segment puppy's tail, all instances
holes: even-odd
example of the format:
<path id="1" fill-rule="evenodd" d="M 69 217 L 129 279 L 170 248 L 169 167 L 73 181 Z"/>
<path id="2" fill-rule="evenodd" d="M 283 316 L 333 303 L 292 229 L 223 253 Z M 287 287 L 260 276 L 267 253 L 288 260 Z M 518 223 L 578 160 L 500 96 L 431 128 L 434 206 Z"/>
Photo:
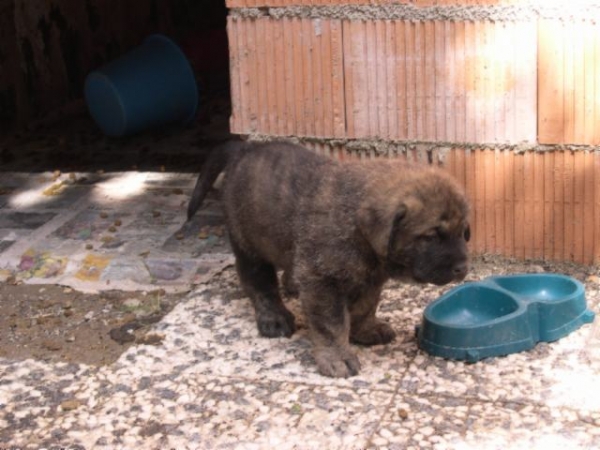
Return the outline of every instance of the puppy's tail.
<path id="1" fill-rule="evenodd" d="M 189 221 L 202 204 L 204 200 L 220 173 L 224 170 L 231 155 L 241 148 L 245 142 L 237 141 L 231 141 L 213 148 L 204 165 L 201 170 L 195 186 L 188 206 L 187 217 Z"/>

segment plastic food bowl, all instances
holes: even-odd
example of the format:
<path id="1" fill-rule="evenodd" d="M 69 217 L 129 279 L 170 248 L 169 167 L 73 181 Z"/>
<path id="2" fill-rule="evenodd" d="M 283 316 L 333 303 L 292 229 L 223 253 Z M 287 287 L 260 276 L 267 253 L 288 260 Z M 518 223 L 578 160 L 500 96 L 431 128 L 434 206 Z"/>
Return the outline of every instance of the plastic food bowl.
<path id="1" fill-rule="evenodd" d="M 194 74 L 188 61 L 178 46 L 168 38 L 162 35 L 155 34 L 146 38 L 142 44 L 119 58 L 92 72 L 87 76 L 85 84 L 85 97 L 88 108 L 94 120 L 104 133 L 110 136 L 124 136 L 157 126 L 175 123 L 187 124 L 194 118 L 198 101 L 198 92 Z"/>
<path id="2" fill-rule="evenodd" d="M 585 324 L 594 321 L 594 312 L 587 309 L 584 286 L 573 278 L 555 274 L 521 274 L 515 275 L 490 277 L 482 281 L 459 286 L 451 290 L 425 308 L 421 325 L 416 332 L 419 347 L 431 354 L 445 358 L 475 362 L 488 357 L 505 355 L 533 348 L 540 341 L 551 342 L 563 337 Z"/>

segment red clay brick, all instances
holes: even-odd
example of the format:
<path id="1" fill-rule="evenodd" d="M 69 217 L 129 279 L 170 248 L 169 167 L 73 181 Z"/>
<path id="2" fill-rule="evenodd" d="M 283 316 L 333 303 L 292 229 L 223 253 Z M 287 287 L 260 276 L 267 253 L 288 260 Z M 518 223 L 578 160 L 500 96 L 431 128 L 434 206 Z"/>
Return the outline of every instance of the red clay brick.
<path id="1" fill-rule="evenodd" d="M 523 166 L 522 169 L 523 185 L 523 221 L 521 227 L 523 231 L 523 252 L 522 256 L 526 258 L 534 258 L 535 224 L 536 220 L 535 211 L 535 175 L 533 163 L 533 156 L 532 152 L 527 152 L 522 155 Z"/>
<path id="2" fill-rule="evenodd" d="M 295 59 L 294 40 L 294 35 L 292 25 L 292 19 L 282 19 L 283 33 L 283 38 L 285 51 L 285 55 L 280 63 L 283 67 L 285 83 L 285 105 L 286 109 L 285 122 L 286 123 L 285 134 L 290 135 L 297 134 L 296 119 L 296 106 L 294 94 L 296 85 L 295 80 L 295 68 L 294 63 Z"/>
<path id="3" fill-rule="evenodd" d="M 232 110 L 230 120 L 230 130 L 234 133 L 240 132 L 243 128 L 240 122 L 241 120 L 241 101 L 240 76 L 241 72 L 240 65 L 239 44 L 238 43 L 239 34 L 238 27 L 239 22 L 229 17 L 227 21 L 227 30 L 229 38 L 230 72 L 230 91 Z"/>
<path id="4" fill-rule="evenodd" d="M 333 20 L 330 22 L 331 32 L 331 90 L 333 113 L 333 137 L 344 137 L 346 134 L 346 113 L 344 93 L 344 60 L 342 30 L 342 22 L 339 20 Z"/>
<path id="5" fill-rule="evenodd" d="M 497 150 L 495 150 L 493 163 L 494 173 L 493 197 L 492 201 L 494 209 L 494 220 L 495 242 L 494 253 L 501 254 L 505 251 L 505 237 L 504 233 L 505 219 L 505 181 L 506 183 L 505 176 L 504 166 L 505 168 L 504 160 L 508 152 Z"/>
<path id="6" fill-rule="evenodd" d="M 515 256 L 515 204 L 514 200 L 515 196 L 515 153 L 510 151 L 504 153 L 505 193 L 505 211 L 504 242 L 504 254 Z"/>
<path id="7" fill-rule="evenodd" d="M 600 187 L 600 152 L 596 152 L 593 154 L 594 164 L 593 170 L 594 174 L 594 225 L 595 223 L 594 232 L 594 262 L 599 264 L 600 260 Z"/>
<path id="8" fill-rule="evenodd" d="M 525 219 L 525 184 L 524 161 L 524 154 L 516 154 L 514 158 L 514 207 L 515 211 L 514 216 L 514 256 L 523 259 L 525 256 L 525 230 L 526 226 Z"/>
<path id="9" fill-rule="evenodd" d="M 573 153 L 566 151 L 563 152 L 564 160 L 564 172 L 563 176 L 564 180 L 564 189 L 563 193 L 564 197 L 564 227 L 563 258 L 568 261 L 574 261 L 574 240 L 575 226 L 574 203 L 574 168 Z"/>
<path id="10" fill-rule="evenodd" d="M 286 70 L 285 59 L 289 49 L 286 49 L 284 43 L 284 29 L 285 21 L 281 20 L 273 23 L 274 32 L 272 37 L 274 44 L 274 51 L 273 56 L 272 69 L 275 73 L 275 85 L 271 87 L 275 93 L 275 100 L 276 104 L 274 113 L 276 125 L 274 134 L 283 136 L 287 135 L 287 112 L 286 105 L 287 101 L 286 94 Z"/>
<path id="11" fill-rule="evenodd" d="M 533 175 L 534 182 L 533 189 L 533 240 L 532 238 L 533 251 L 532 256 L 535 258 L 543 258 L 544 254 L 544 236 L 546 231 L 544 228 L 544 206 L 545 184 L 543 154 L 530 153 L 531 157 L 531 168 L 527 176 Z"/>
<path id="12" fill-rule="evenodd" d="M 594 153 L 585 151 L 583 164 L 584 168 L 584 179 L 583 208 L 583 263 L 588 264 L 594 262 L 594 246 L 597 245 L 598 237 L 595 242 L 595 232 L 600 226 L 600 222 L 594 222 L 594 187 L 596 173 L 594 169 Z M 599 191 L 596 195 L 600 195 Z"/>
<path id="13" fill-rule="evenodd" d="M 573 188 L 573 224 L 574 228 L 573 233 L 573 261 L 582 261 L 584 258 L 584 224 L 584 201 L 585 195 L 584 191 L 585 185 L 585 168 L 584 166 L 585 152 L 574 152 L 572 154 L 574 161 Z"/>
<path id="14" fill-rule="evenodd" d="M 539 95 L 538 139 L 542 143 L 600 144 L 600 133 L 594 125 L 600 115 L 600 70 L 598 64 L 600 60 L 600 24 L 585 21 L 575 22 L 568 22 L 556 20 L 539 20 L 539 70 L 538 74 L 540 90 Z"/>
<path id="15" fill-rule="evenodd" d="M 554 231 L 555 231 L 554 224 L 555 219 L 554 200 L 555 189 L 554 188 L 554 178 L 555 160 L 556 152 L 546 152 L 542 154 L 544 170 L 544 249 L 543 255 L 545 259 L 554 259 L 555 236 Z"/>
<path id="16" fill-rule="evenodd" d="M 553 213 L 554 217 L 554 225 L 553 234 L 555 238 L 554 245 L 554 260 L 563 260 L 566 256 L 564 253 L 564 225 L 565 221 L 564 182 L 564 158 L 565 152 L 556 152 L 554 156 L 554 169 L 553 173 L 554 203 Z"/>
<path id="17" fill-rule="evenodd" d="M 494 150 L 487 149 L 480 152 L 480 156 L 482 160 L 483 169 L 482 174 L 484 178 L 483 185 L 483 190 L 482 201 L 484 206 L 485 224 L 485 252 L 492 253 L 496 253 L 496 235 L 498 230 L 496 229 L 495 188 L 495 154 Z"/>

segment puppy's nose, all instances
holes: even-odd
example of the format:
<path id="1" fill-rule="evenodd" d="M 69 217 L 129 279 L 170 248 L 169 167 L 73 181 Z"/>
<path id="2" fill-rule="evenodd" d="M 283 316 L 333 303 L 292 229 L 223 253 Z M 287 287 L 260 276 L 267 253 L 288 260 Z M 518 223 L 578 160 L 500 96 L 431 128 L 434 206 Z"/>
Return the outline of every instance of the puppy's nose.
<path id="1" fill-rule="evenodd" d="M 457 263 L 453 268 L 453 274 L 455 278 L 455 279 L 460 280 L 464 279 L 466 277 L 468 270 L 468 263 L 466 262 L 460 262 L 462 263 Z"/>

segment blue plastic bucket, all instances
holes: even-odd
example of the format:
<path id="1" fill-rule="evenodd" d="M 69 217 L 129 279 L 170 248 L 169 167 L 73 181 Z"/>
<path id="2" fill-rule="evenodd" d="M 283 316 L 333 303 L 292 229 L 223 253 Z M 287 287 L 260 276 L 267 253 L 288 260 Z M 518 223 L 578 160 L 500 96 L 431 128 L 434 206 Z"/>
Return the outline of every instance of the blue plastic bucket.
<path id="1" fill-rule="evenodd" d="M 132 134 L 152 127 L 174 123 L 187 124 L 195 117 L 198 100 L 198 92 L 193 72 L 187 59 L 178 46 L 165 36 L 156 34 L 146 38 L 142 44 L 124 55 L 88 75 L 85 84 L 85 99 L 92 117 L 105 134 L 112 136 L 122 136 Z"/>

